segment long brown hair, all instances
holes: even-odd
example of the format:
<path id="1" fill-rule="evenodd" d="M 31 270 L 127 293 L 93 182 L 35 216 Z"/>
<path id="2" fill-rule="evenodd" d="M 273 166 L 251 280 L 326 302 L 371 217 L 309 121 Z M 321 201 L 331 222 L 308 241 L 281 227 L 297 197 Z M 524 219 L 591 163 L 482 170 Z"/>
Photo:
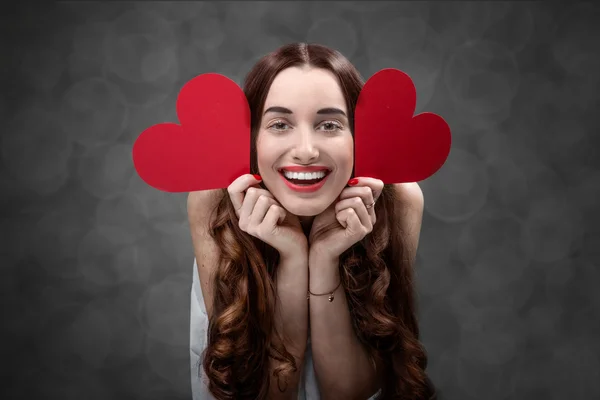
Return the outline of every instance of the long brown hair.
<path id="1" fill-rule="evenodd" d="M 215 217 L 211 226 L 211 233 L 221 252 L 221 260 L 214 278 L 213 312 L 208 329 L 208 344 L 204 354 L 203 368 L 209 380 L 208 388 L 216 399 L 266 399 L 271 378 L 269 364 L 270 358 L 278 360 L 282 366 L 273 375 L 282 382 L 287 374 L 298 370 L 293 356 L 287 351 L 281 337 L 273 333 L 276 292 L 276 268 L 279 261 L 277 250 L 240 230 L 235 211 L 227 193 L 224 189 L 222 199 L 214 211 Z M 372 360 L 383 367 L 381 371 L 382 387 L 381 399 L 399 398 L 409 400 L 430 399 L 433 388 L 425 373 L 427 357 L 419 339 L 419 330 L 416 317 L 412 265 L 403 239 L 405 235 L 398 223 L 394 186 L 386 185 L 376 205 L 377 222 L 372 233 L 340 256 L 340 271 L 356 334 L 369 350 Z M 339 52 L 320 45 L 296 43 L 284 46 L 260 59 L 245 79 L 244 90 L 251 110 L 251 173 L 258 173 L 256 143 L 262 113 L 269 88 L 277 74 L 288 67 L 306 65 L 329 70 L 337 77 L 347 104 L 352 133 L 354 129 L 353 113 L 363 81 L 355 67 Z"/>

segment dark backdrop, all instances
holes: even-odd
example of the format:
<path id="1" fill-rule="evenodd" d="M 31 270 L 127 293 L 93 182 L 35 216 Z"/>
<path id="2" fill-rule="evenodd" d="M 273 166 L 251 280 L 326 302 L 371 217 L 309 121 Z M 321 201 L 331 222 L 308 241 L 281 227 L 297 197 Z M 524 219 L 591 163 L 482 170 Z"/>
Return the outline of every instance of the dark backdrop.
<path id="1" fill-rule="evenodd" d="M 186 195 L 161 193 L 142 182 L 132 166 L 131 147 L 138 134 L 153 123 L 176 121 L 175 100 L 181 85 L 202 72 L 220 72 L 239 82 L 258 57 L 290 41 L 313 41 L 336 47 L 353 61 L 365 78 L 384 67 L 401 68 L 413 78 L 418 92 L 417 112 L 430 111 L 443 115 L 453 130 L 453 149 L 446 164 L 436 175 L 422 183 L 426 207 L 418 256 L 417 277 L 422 338 L 429 354 L 429 373 L 444 399 L 600 399 L 600 292 L 598 204 L 600 188 L 598 117 L 600 8 L 592 3 L 495 2 L 393 3 L 341 2 L 235 3 L 83 2 L 3 5 L 0 44 L 1 192 L 0 290 L 3 313 L 1 362 L 4 399 L 191 399 L 188 343 L 193 254 L 186 218 Z"/>

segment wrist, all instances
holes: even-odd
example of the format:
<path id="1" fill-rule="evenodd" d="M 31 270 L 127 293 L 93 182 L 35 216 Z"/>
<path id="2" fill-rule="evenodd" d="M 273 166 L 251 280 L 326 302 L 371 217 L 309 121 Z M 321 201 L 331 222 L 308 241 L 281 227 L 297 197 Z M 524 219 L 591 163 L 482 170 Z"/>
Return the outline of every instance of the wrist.
<path id="1" fill-rule="evenodd" d="M 280 263 L 296 263 L 294 264 L 300 263 L 307 264 L 309 256 L 308 255 L 308 246 L 302 246 L 295 251 L 285 253 L 280 251 L 279 255 Z"/>
<path id="2" fill-rule="evenodd" d="M 333 266 L 337 267 L 339 263 L 339 255 L 334 254 L 324 248 L 317 246 L 311 246 L 309 250 L 308 256 L 309 260 L 309 267 L 313 265 L 319 268 L 326 268 L 321 266 Z"/>
<path id="3" fill-rule="evenodd" d="M 308 284 L 309 288 L 309 292 L 322 294 L 336 291 L 339 286 L 341 278 L 339 267 L 339 262 L 323 261 L 317 258 L 312 258 L 309 264 L 309 280 Z"/>
<path id="4" fill-rule="evenodd" d="M 327 275 L 331 276 L 331 272 L 335 272 L 337 274 L 339 271 L 339 265 L 340 261 L 339 257 L 324 253 L 314 253 L 310 252 L 308 259 L 308 267 L 314 276 L 319 276 L 323 272 L 328 271 Z M 320 271 L 316 273 L 316 271 Z"/>

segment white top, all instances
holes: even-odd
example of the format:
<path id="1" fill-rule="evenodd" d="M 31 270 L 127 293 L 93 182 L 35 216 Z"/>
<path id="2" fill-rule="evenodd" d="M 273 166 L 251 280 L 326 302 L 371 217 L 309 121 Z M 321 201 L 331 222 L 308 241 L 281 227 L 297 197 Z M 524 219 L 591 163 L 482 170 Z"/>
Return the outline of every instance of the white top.
<path id="1" fill-rule="evenodd" d="M 209 392 L 205 382 L 206 376 L 202 368 L 201 356 L 206 346 L 207 341 L 208 319 L 200 285 L 196 260 L 194 257 L 193 276 L 193 282 L 191 292 L 190 344 L 191 381 L 193 400 L 213 400 L 214 398 Z M 304 361 L 303 375 L 299 385 L 298 400 L 320 400 L 315 374 L 313 366 L 311 349 L 309 336 Z M 376 394 L 367 400 L 376 399 Z M 200 368 L 201 373 L 200 378 L 198 374 Z"/>

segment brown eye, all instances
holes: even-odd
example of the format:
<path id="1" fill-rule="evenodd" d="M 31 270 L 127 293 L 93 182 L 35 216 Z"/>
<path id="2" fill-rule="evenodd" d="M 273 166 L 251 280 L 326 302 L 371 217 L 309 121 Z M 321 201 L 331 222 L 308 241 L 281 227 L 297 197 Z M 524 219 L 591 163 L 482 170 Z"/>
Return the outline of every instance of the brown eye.
<path id="1" fill-rule="evenodd" d="M 334 132 L 338 130 L 341 130 L 342 128 L 340 125 L 335 122 L 331 121 L 327 121 L 322 124 L 321 127 L 325 129 L 322 130 L 329 132 Z"/>
<path id="2" fill-rule="evenodd" d="M 273 128 L 274 129 L 279 131 L 284 130 L 289 126 L 285 123 L 280 121 L 278 121 L 269 126 L 269 129 Z"/>

